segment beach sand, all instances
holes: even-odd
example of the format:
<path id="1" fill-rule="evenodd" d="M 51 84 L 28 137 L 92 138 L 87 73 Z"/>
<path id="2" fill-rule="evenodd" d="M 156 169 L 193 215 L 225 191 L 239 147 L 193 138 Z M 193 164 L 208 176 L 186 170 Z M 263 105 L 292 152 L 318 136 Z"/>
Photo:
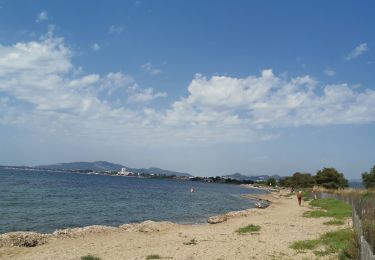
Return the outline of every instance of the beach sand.
<path id="1" fill-rule="evenodd" d="M 145 228 L 143 232 L 118 228 L 97 233 L 85 233 L 75 237 L 61 237 L 51 239 L 48 243 L 34 247 L 0 247 L 0 259 L 65 259 L 76 259 L 89 254 L 105 259 L 145 259 L 150 255 L 158 255 L 165 259 L 189 260 L 198 259 L 208 260 L 239 259 L 313 259 L 317 258 L 310 252 L 298 253 L 289 247 L 293 241 L 316 238 L 321 234 L 331 230 L 339 229 L 343 227 L 328 226 L 323 224 L 328 218 L 305 218 L 301 215 L 310 208 L 306 202 L 300 208 L 295 197 L 285 197 L 278 193 L 263 196 L 273 202 L 267 209 L 252 209 L 242 216 L 233 217 L 224 222 L 216 224 L 184 225 L 165 224 L 159 231 Z M 254 234 L 237 234 L 236 229 L 252 224 L 261 226 L 261 230 Z M 197 244 L 188 244 L 194 239 Z"/>

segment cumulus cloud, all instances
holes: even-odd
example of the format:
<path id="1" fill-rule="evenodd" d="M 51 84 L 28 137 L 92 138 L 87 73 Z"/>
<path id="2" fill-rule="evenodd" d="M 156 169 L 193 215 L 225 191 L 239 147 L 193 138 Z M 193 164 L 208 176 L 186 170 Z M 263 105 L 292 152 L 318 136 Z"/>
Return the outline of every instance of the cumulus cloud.
<path id="1" fill-rule="evenodd" d="M 36 22 L 40 22 L 47 21 L 48 19 L 48 15 L 47 11 L 43 11 L 39 13 L 37 17 Z"/>
<path id="2" fill-rule="evenodd" d="M 111 94 L 116 91 L 123 92 L 122 104 L 126 104 L 128 98 L 134 95 L 143 95 L 147 94 L 157 96 L 158 92 L 154 93 L 148 89 L 144 89 L 137 85 L 131 77 L 119 72 L 111 72 L 103 76 L 96 74 L 80 75 L 83 73 L 76 73 L 77 69 L 71 62 L 72 52 L 66 45 L 63 38 L 54 37 L 52 32 L 50 31 L 38 41 L 22 42 L 8 46 L 0 45 L 0 110 L 0 122 L 4 124 L 14 124 L 26 126 L 36 131 L 68 132 L 79 135 L 87 131 L 94 135 L 105 134 L 104 131 L 121 133 L 126 132 L 128 128 L 134 129 L 134 124 L 141 125 L 144 117 L 138 116 L 144 112 L 132 110 L 125 107 L 112 104 Z M 113 125 L 112 129 L 108 129 L 107 125 Z M 8 101 L 9 96 L 12 100 L 10 105 Z M 147 101 L 147 96 L 142 99 Z"/>
<path id="3" fill-rule="evenodd" d="M 348 55 L 345 56 L 345 59 L 349 61 L 350 60 L 354 59 L 358 57 L 364 53 L 369 50 L 367 43 L 363 43 L 355 47 L 355 49 L 351 51 Z"/>
<path id="4" fill-rule="evenodd" d="M 164 92 L 156 92 L 156 94 L 152 88 L 146 88 L 148 89 L 144 89 L 136 93 L 129 97 L 128 101 L 131 102 L 147 102 L 158 98 L 165 97 L 168 95 Z"/>
<path id="5" fill-rule="evenodd" d="M 225 76 L 216 76 L 208 78 L 198 74 L 188 86 L 189 96 L 175 102 L 165 115 L 164 120 L 166 124 L 185 127 L 190 126 L 196 126 L 209 125 L 213 128 L 237 127 L 239 129 L 252 129 L 250 130 L 284 127 L 296 127 L 306 125 L 346 124 L 371 122 L 375 120 L 375 109 L 368 103 L 375 98 L 375 91 L 368 89 L 362 93 L 347 84 L 328 85 L 317 88 L 317 82 L 309 76 L 297 77 L 290 79 L 274 75 L 271 70 L 264 70 L 259 77 L 253 76 L 245 78 L 237 78 Z"/>
<path id="6" fill-rule="evenodd" d="M 294 77 L 277 75 L 270 69 L 264 70 L 259 74 L 241 78 L 228 76 L 205 76 L 197 73 L 187 87 L 188 95 L 174 101 L 169 105 L 165 103 L 163 108 L 151 106 L 154 99 L 167 97 L 167 93 L 158 91 L 152 88 L 142 88 L 133 77 L 122 72 L 109 72 L 105 75 L 95 74 L 85 74 L 72 63 L 73 52 L 66 45 L 63 38 L 55 37 L 51 31 L 38 41 L 22 42 L 11 45 L 0 45 L 0 124 L 5 124 L 26 127 L 39 132 L 48 131 L 54 134 L 92 137 L 96 140 L 151 143 L 206 142 L 247 142 L 257 140 L 269 140 L 278 136 L 277 128 L 291 127 L 367 123 L 375 121 L 375 91 L 345 84 L 323 85 L 309 75 Z"/>
<path id="7" fill-rule="evenodd" d="M 148 62 L 142 65 L 141 66 L 142 69 L 147 73 L 151 75 L 158 75 L 163 72 L 161 71 L 163 70 L 153 67 L 154 66 L 150 63 L 152 62 Z"/>
<path id="8" fill-rule="evenodd" d="M 99 44 L 97 43 L 93 43 L 91 47 L 92 50 L 95 51 L 99 51 L 101 49 Z"/>

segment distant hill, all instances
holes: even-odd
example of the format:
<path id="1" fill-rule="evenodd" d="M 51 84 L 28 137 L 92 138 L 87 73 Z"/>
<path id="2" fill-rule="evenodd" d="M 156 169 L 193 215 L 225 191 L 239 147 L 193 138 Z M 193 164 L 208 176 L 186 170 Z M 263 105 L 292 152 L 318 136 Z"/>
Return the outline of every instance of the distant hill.
<path id="1" fill-rule="evenodd" d="M 250 177 L 248 176 L 246 176 L 240 173 L 235 173 L 233 174 L 221 176 L 224 178 L 229 178 L 242 181 L 243 180 L 250 180 Z"/>
<path id="2" fill-rule="evenodd" d="M 237 180 L 241 180 L 242 181 L 244 180 L 259 181 L 267 180 L 272 177 L 276 179 L 277 180 L 283 178 L 278 175 L 271 175 L 273 176 L 267 175 L 262 175 L 250 176 L 244 175 L 240 173 L 235 173 L 233 174 L 221 176 L 224 178 L 229 178 Z"/>
<path id="3" fill-rule="evenodd" d="M 47 165 L 36 166 L 36 167 L 41 168 L 51 169 L 72 170 L 87 170 L 89 169 L 95 171 L 120 171 L 122 167 L 123 169 L 125 166 L 118 164 L 111 163 L 104 161 L 96 161 L 94 162 L 77 162 L 63 163 Z"/>
<path id="4" fill-rule="evenodd" d="M 156 174 L 164 174 L 168 176 L 172 175 L 181 176 L 188 176 L 186 177 L 192 176 L 188 173 L 184 173 L 157 168 L 153 167 L 148 169 L 144 168 L 136 169 L 138 168 L 130 168 L 120 164 L 116 164 L 104 161 L 97 161 L 93 162 L 77 162 L 63 163 L 47 165 L 41 165 L 35 167 L 48 169 L 71 170 L 82 170 L 105 171 L 119 171 L 123 168 L 125 168 L 129 171 L 137 173 Z"/>

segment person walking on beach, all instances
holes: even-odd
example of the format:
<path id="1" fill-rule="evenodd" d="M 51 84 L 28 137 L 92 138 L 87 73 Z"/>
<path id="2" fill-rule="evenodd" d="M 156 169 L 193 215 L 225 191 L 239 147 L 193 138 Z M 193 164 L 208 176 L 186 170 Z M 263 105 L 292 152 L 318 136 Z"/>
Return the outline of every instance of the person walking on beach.
<path id="1" fill-rule="evenodd" d="M 297 197 L 299 206 L 301 206 L 302 196 L 302 191 L 300 191 L 297 193 Z"/>

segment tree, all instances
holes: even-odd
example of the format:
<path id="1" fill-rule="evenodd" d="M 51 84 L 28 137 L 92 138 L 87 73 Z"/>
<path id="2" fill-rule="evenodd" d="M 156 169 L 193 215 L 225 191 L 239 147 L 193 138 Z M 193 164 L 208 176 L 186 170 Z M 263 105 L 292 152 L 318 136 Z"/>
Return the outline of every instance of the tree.
<path id="1" fill-rule="evenodd" d="M 324 169 L 318 171 L 315 177 L 315 180 L 317 184 L 329 189 L 336 189 L 341 188 L 348 187 L 348 180 L 344 177 L 343 173 L 339 173 L 335 168 L 322 168 Z"/>
<path id="2" fill-rule="evenodd" d="M 368 172 L 362 173 L 362 181 L 364 185 L 367 189 L 370 188 L 374 188 L 375 186 L 375 164 L 371 170 L 370 168 L 370 172 Z"/>
<path id="3" fill-rule="evenodd" d="M 277 183 L 275 178 L 273 177 L 272 177 L 270 178 L 266 181 L 266 184 L 269 186 L 276 186 Z"/>
<path id="4" fill-rule="evenodd" d="M 281 186 L 298 188 L 302 188 L 313 187 L 313 186 L 315 183 L 314 178 L 308 173 L 303 173 L 297 172 L 290 176 L 286 177 L 279 181 Z"/>

